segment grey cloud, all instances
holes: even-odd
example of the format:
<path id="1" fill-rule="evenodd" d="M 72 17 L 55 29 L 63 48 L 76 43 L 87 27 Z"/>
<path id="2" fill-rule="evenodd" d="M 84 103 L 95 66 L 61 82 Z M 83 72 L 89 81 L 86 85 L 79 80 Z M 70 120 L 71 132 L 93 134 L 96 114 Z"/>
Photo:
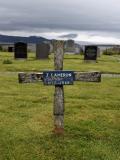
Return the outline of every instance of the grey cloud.
<path id="1" fill-rule="evenodd" d="M 58 37 L 61 38 L 67 38 L 72 39 L 77 38 L 78 34 L 74 34 L 70 33 L 72 34 L 66 34 Z"/>
<path id="2" fill-rule="evenodd" d="M 44 28 L 49 29 L 54 29 L 58 30 L 62 29 L 77 30 L 86 30 L 115 31 L 119 32 L 120 30 L 120 6 L 120 2 L 117 0 L 103 0 L 99 1 L 95 0 L 76 0 L 72 1 L 68 0 L 33 0 L 23 0 L 19 1 L 13 0 L 6 1 L 0 0 L 0 31 L 10 31 L 17 30 L 22 31 L 20 30 L 27 31 L 40 30 Z"/>

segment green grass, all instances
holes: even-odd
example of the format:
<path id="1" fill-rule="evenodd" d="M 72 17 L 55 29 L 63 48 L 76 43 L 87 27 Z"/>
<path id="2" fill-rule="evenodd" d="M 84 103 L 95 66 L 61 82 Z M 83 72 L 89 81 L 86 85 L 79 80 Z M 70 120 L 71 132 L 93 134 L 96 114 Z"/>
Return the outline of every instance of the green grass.
<path id="1" fill-rule="evenodd" d="M 113 72 L 120 73 L 120 55 L 116 56 L 104 56 L 104 55 L 99 58 L 98 59 L 98 63 L 92 63 L 90 64 L 84 63 L 83 58 L 84 60 L 83 56 L 77 55 L 65 55 L 64 64 L 64 69 L 67 70 L 85 71 L 96 71 L 109 72 Z M 35 54 L 30 52 L 28 60 L 18 61 L 14 60 L 14 56 L 13 53 L 8 53 L 2 52 L 4 53 L 0 53 L 0 71 L 14 71 L 12 72 L 19 71 L 32 71 L 49 70 L 54 69 L 53 56 L 52 54 L 49 59 L 50 60 L 36 60 L 35 58 Z M 4 64 L 3 66 L 3 61 L 7 59 L 13 62 L 12 64 Z"/>
<path id="2" fill-rule="evenodd" d="M 50 60 L 40 61 L 35 61 L 32 53 L 28 61 L 14 61 L 8 53 L 4 57 L 3 52 L 0 57 L 0 129 L 0 160 L 120 160 L 120 78 L 104 78 L 101 83 L 93 83 L 77 82 L 72 86 L 65 86 L 65 132 L 64 136 L 59 137 L 52 134 L 53 126 L 53 103 L 54 87 L 50 86 L 45 86 L 41 83 L 33 84 L 18 84 L 17 73 L 8 73 L 8 71 L 28 71 L 35 70 L 37 71 L 42 70 L 53 69 L 53 60 L 51 55 Z M 104 56 L 100 58 L 97 64 L 84 64 L 81 56 L 71 55 L 73 56 L 65 55 L 64 69 L 84 71 L 91 70 L 96 70 L 120 73 L 120 64 L 117 60 L 118 57 Z M 4 59 L 9 59 L 14 62 L 11 64 L 4 64 L 2 63 Z"/>

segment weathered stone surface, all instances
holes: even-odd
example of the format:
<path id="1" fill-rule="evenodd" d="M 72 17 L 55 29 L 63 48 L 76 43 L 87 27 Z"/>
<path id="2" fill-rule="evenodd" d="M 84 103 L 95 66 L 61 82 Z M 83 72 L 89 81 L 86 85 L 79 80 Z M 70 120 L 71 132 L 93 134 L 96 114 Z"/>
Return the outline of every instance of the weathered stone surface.
<path id="1" fill-rule="evenodd" d="M 55 86 L 54 102 L 54 115 L 64 115 L 64 90 L 63 85 L 61 86 Z"/>
<path id="2" fill-rule="evenodd" d="M 75 44 L 74 40 L 69 39 L 69 41 L 68 39 L 65 43 L 65 52 L 66 52 L 70 53 L 68 52 L 72 53 L 70 52 L 74 53 L 75 51 Z"/>
<path id="3" fill-rule="evenodd" d="M 55 128 L 54 130 L 57 134 L 57 132 L 59 133 L 60 131 L 60 134 L 63 134 L 64 128 L 64 86 L 62 85 L 55 85 L 54 103 L 54 122 Z M 55 70 L 63 70 L 63 66 L 64 54 L 64 41 L 55 41 L 54 44 L 54 64 Z"/>
<path id="4" fill-rule="evenodd" d="M 41 82 L 43 78 L 43 73 L 20 73 L 18 74 L 19 82 L 20 83 L 30 83 Z"/>
<path id="5" fill-rule="evenodd" d="M 74 72 L 75 76 L 75 81 L 79 81 L 88 82 L 101 82 L 101 73 L 99 72 L 82 72 L 84 73 L 80 72 Z"/>
<path id="6" fill-rule="evenodd" d="M 77 81 L 92 82 L 101 82 L 101 73 L 99 72 L 74 72 L 75 77 L 74 77 L 75 79 L 73 80 Z M 43 72 L 39 73 L 19 73 L 19 83 L 28 83 L 41 82 L 43 79 Z"/>
<path id="7" fill-rule="evenodd" d="M 64 129 L 64 115 L 56 115 L 54 116 L 55 120 L 54 118 L 54 123 L 55 127 L 54 132 L 59 133 L 63 133 Z M 58 128 L 58 126 L 59 126 L 59 127 Z"/>
<path id="8" fill-rule="evenodd" d="M 39 43 L 41 44 L 37 44 L 36 47 L 36 59 L 48 59 L 49 54 L 50 52 L 50 48 L 49 44 L 45 43 Z"/>
<path id="9" fill-rule="evenodd" d="M 53 45 L 54 47 L 54 64 L 55 70 L 62 70 L 63 69 L 63 65 L 64 53 L 64 49 L 63 51 L 64 45 L 64 41 L 56 41 L 58 40 L 54 41 Z"/>

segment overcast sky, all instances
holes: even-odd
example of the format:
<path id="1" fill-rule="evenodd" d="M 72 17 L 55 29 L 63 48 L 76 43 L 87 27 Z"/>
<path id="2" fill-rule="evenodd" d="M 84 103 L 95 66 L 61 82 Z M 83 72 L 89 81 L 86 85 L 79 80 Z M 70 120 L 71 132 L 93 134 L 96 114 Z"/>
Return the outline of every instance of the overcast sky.
<path id="1" fill-rule="evenodd" d="M 59 38 L 63 35 L 70 37 L 70 33 L 75 40 L 92 41 L 105 42 L 111 42 L 120 43 L 120 0 L 7 0 L 0 0 L 0 33 L 4 34 L 15 35 L 27 36 L 32 35 L 45 36 L 48 38 Z"/>

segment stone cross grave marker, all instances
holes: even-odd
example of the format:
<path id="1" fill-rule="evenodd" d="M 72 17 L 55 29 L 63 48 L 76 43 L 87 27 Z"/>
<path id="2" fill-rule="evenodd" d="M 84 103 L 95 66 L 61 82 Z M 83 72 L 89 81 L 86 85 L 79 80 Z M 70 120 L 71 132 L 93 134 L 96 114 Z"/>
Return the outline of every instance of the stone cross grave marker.
<path id="1" fill-rule="evenodd" d="M 15 51 L 14 55 L 14 58 L 17 59 L 27 59 L 27 44 L 22 42 L 17 42 L 18 43 L 15 43 L 14 47 L 15 49 L 14 53 Z"/>
<path id="2" fill-rule="evenodd" d="M 78 81 L 93 82 L 101 82 L 101 73 L 99 72 L 90 72 L 86 73 L 70 71 L 63 71 L 63 67 L 64 51 L 64 41 L 55 41 L 54 44 L 54 63 L 55 71 L 47 71 L 39 73 L 25 73 L 23 72 L 18 74 L 19 82 L 20 83 L 32 83 L 39 82 L 43 81 L 44 85 L 53 85 L 55 86 L 54 103 L 54 107 L 53 111 L 54 115 L 54 133 L 57 134 L 63 134 L 64 132 L 64 85 L 72 85 L 74 81 Z"/>

